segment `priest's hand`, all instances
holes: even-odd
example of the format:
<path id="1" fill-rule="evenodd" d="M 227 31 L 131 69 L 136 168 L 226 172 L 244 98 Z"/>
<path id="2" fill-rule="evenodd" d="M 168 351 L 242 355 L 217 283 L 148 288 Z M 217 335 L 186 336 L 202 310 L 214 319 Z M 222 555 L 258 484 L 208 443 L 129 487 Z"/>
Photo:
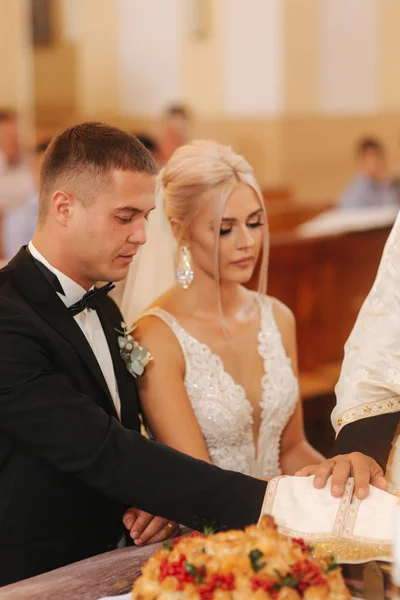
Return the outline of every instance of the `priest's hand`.
<path id="1" fill-rule="evenodd" d="M 326 460 L 319 464 L 305 467 L 296 473 L 296 476 L 309 476 L 314 475 L 314 487 L 319 488 L 323 488 L 327 483 L 329 477 L 332 476 L 331 485 L 331 492 L 333 497 L 341 497 L 344 493 L 346 481 L 350 477 L 354 477 L 355 483 L 355 493 L 356 497 L 362 500 L 368 496 L 369 492 L 369 485 L 373 485 L 383 490 L 387 490 L 387 481 L 385 480 L 383 470 L 375 460 L 363 454 L 356 452 L 348 454 L 340 455 Z"/>
<path id="2" fill-rule="evenodd" d="M 175 537 L 179 532 L 179 525 L 176 523 L 164 518 L 154 516 L 144 511 L 134 508 L 129 508 L 124 514 L 123 519 L 123 523 L 136 545 L 148 545 L 154 543 L 159 542 L 171 537 Z"/>

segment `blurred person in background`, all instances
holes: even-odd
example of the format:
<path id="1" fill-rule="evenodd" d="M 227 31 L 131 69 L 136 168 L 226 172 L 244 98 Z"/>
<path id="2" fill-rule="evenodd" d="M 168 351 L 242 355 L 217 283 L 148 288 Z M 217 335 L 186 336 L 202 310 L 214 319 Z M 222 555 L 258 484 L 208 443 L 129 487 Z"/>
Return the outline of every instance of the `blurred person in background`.
<path id="1" fill-rule="evenodd" d="M 37 144 L 31 165 L 31 169 L 34 185 L 24 201 L 17 206 L 14 210 L 11 210 L 5 215 L 3 223 L 3 248 L 6 259 L 11 259 L 18 251 L 23 246 L 29 243 L 33 235 L 37 222 L 40 179 L 40 170 L 45 152 L 51 140 L 47 140 Z"/>
<path id="2" fill-rule="evenodd" d="M 135 137 L 142 143 L 152 156 L 158 166 L 160 162 L 160 151 L 159 146 L 156 139 L 152 136 L 146 133 L 140 133 L 136 134 L 134 133 Z"/>
<path id="3" fill-rule="evenodd" d="M 159 149 L 159 162 L 161 166 L 167 162 L 177 148 L 189 142 L 191 138 L 192 122 L 192 114 L 186 106 L 179 104 L 175 104 L 168 107 L 163 114 L 161 125 L 161 130 L 158 141 Z"/>
<path id="4" fill-rule="evenodd" d="M 19 135 L 18 122 L 17 116 L 14 112 L 0 109 L 0 214 L 5 214 L 19 205 L 25 202 L 34 189 L 34 183 L 31 171 L 28 164 L 27 155 L 24 149 Z"/>
<path id="5" fill-rule="evenodd" d="M 399 204 L 399 197 L 394 186 L 388 179 L 386 168 L 386 158 L 384 148 L 380 141 L 374 138 L 363 138 L 358 144 L 356 149 L 357 173 L 339 197 L 338 203 L 338 207 L 342 209 L 369 208 L 383 206 L 394 206 Z"/>

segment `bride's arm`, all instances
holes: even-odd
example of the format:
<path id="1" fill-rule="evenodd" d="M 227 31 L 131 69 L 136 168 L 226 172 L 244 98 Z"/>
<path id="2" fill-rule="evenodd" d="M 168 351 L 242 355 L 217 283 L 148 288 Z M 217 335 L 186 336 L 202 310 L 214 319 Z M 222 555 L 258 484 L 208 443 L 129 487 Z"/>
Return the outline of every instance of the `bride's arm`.
<path id="1" fill-rule="evenodd" d="M 321 454 L 314 449 L 307 441 L 304 430 L 302 402 L 298 399 L 296 408 L 283 433 L 281 441 L 281 449 L 280 460 L 281 468 L 284 474 L 293 475 L 304 466 L 321 462 L 324 458 Z M 292 368 L 297 379 L 298 376 L 297 346 L 296 339 L 296 328 L 294 316 L 290 309 L 278 300 L 274 299 L 274 315 L 276 323 L 281 334 L 283 344 L 286 352 L 292 363 Z"/>
<path id="2" fill-rule="evenodd" d="M 134 334 L 140 345 L 148 349 L 154 358 L 147 366 L 144 373 L 138 380 L 141 403 L 147 424 L 156 440 L 198 459 L 211 462 L 205 441 L 194 413 L 184 385 L 185 367 L 185 361 L 179 343 L 169 327 L 158 318 L 153 316 L 148 316 L 140 320 Z"/>

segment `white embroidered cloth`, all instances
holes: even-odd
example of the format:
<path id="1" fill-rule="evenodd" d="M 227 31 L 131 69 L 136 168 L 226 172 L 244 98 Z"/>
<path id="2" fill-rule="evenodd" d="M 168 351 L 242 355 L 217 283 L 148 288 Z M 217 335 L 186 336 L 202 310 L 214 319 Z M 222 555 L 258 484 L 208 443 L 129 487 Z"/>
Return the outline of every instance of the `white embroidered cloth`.
<path id="1" fill-rule="evenodd" d="M 327 553 L 330 549 L 341 562 L 354 563 L 377 559 L 390 561 L 395 527 L 395 512 L 399 502 L 397 497 L 371 486 L 368 498 L 360 502 L 354 495 L 354 479 L 349 478 L 343 498 L 334 498 L 330 492 L 330 484 L 321 490 L 313 487 L 313 477 L 306 478 L 283 476 L 271 480 L 268 486 L 261 514 L 269 514 L 274 517 L 282 533 L 297 538 L 303 538 L 313 546 L 321 543 L 321 553 Z"/>

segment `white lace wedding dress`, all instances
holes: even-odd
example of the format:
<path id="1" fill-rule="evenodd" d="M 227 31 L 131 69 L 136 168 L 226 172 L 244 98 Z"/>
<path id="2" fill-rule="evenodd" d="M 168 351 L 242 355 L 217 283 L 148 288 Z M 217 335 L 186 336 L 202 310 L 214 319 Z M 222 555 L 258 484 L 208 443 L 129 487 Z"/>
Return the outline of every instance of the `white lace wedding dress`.
<path id="1" fill-rule="evenodd" d="M 235 382 L 225 370 L 221 359 L 205 345 L 189 334 L 171 314 L 159 308 L 154 308 L 145 312 L 143 316 L 152 315 L 161 319 L 171 328 L 180 344 L 185 360 L 185 387 L 206 442 L 213 463 L 222 468 L 237 471 L 257 477 L 274 477 L 280 474 L 279 456 L 281 435 L 296 406 L 298 399 L 298 383 L 282 343 L 281 336 L 274 319 L 272 301 L 269 297 L 257 295 L 261 319 L 258 337 L 258 351 L 264 363 L 264 373 L 261 380 L 261 420 L 257 448 L 253 436 L 253 408 L 247 399 L 244 388 Z"/>

